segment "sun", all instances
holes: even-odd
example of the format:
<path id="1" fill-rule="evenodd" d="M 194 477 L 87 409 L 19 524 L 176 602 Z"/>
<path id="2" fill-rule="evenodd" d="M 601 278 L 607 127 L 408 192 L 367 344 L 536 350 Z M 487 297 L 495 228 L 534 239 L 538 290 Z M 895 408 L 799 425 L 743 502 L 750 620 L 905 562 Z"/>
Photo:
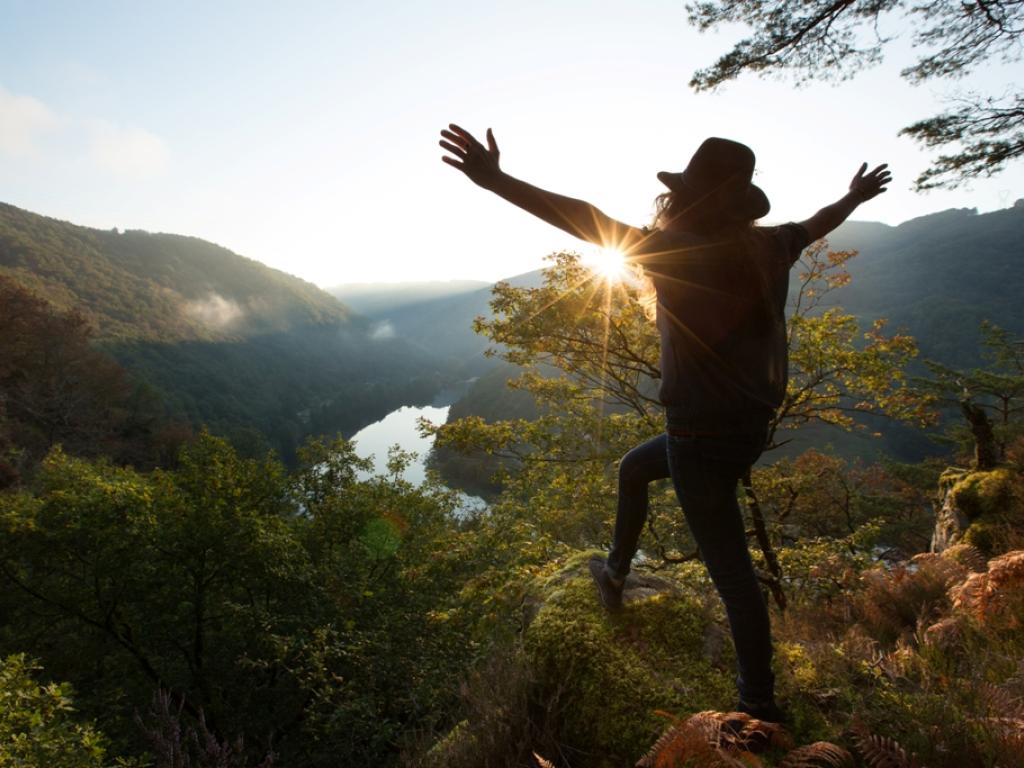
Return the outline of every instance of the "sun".
<path id="1" fill-rule="evenodd" d="M 625 255 L 622 251 L 612 248 L 598 248 L 585 258 L 584 263 L 595 273 L 609 283 L 621 282 L 626 276 L 627 272 Z"/>

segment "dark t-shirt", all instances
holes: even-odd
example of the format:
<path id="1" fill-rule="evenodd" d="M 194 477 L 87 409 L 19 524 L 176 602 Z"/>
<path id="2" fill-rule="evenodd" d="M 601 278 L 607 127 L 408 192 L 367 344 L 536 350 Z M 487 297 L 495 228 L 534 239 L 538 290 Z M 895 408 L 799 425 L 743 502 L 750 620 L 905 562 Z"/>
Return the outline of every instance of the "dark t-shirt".
<path id="1" fill-rule="evenodd" d="M 788 291 L 790 268 L 810 241 L 806 229 L 791 222 L 777 227 L 757 227 L 730 238 L 689 238 L 688 244 L 644 264 L 657 292 L 657 323 L 661 339 L 661 401 L 682 421 L 712 429 L 750 414 L 769 413 L 781 404 L 787 383 L 787 344 L 784 312 Z"/>

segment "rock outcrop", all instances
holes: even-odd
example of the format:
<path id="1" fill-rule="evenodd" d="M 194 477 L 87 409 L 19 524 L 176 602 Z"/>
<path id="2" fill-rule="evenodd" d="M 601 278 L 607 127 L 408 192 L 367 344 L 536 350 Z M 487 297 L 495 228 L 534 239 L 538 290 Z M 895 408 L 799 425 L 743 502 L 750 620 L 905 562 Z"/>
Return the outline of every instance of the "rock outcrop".
<path id="1" fill-rule="evenodd" d="M 941 553 L 959 542 L 976 546 L 987 558 L 996 555 L 1012 547 L 1014 542 L 1008 540 L 1006 534 L 1010 531 L 1024 531 L 1024 501 L 1015 485 L 1015 475 L 1008 468 L 997 468 L 988 471 L 949 469 L 941 476 L 936 514 L 936 522 L 931 541 L 931 552 Z"/>

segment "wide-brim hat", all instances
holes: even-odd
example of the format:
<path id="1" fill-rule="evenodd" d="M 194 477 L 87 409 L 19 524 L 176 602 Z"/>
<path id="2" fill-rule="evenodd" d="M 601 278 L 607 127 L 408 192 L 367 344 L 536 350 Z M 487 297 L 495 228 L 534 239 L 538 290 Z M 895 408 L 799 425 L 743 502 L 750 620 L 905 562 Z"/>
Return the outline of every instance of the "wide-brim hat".
<path id="1" fill-rule="evenodd" d="M 764 216 L 770 211 L 770 202 L 763 191 L 751 182 L 755 164 L 755 156 L 752 150 L 744 144 L 723 138 L 712 137 L 705 140 L 696 151 L 685 169 L 677 173 L 662 171 L 657 174 L 658 179 L 674 192 L 685 194 L 691 198 L 695 207 L 705 202 L 724 207 L 727 214 L 739 220 L 754 220 Z"/>

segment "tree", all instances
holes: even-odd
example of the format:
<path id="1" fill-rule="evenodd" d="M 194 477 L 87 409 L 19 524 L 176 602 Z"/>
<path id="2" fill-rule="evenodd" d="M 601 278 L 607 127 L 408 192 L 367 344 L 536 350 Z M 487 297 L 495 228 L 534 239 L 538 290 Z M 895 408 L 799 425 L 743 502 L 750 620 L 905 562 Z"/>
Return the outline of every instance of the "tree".
<path id="1" fill-rule="evenodd" d="M 763 75 L 793 73 L 799 83 L 814 79 L 843 79 L 882 60 L 884 47 L 895 38 L 882 31 L 885 18 L 899 13 L 914 30 L 912 43 L 924 51 L 916 63 L 902 70 L 902 77 L 915 84 L 935 79 L 962 79 L 986 61 L 1016 62 L 1021 58 L 1020 36 L 1024 28 L 1024 3 L 1020 0 L 942 0 L 917 4 L 902 0 L 712 0 L 687 3 L 690 22 L 702 32 L 733 23 L 745 23 L 753 31 L 711 66 L 695 72 L 689 84 L 697 91 L 711 90 L 749 71 Z M 972 178 L 992 176 L 1024 154 L 1024 94 L 1017 92 L 992 97 L 970 91 L 954 96 L 951 109 L 903 128 L 901 132 L 929 148 L 952 147 L 950 154 L 942 154 L 916 180 L 916 189 L 953 188 Z"/>
<path id="2" fill-rule="evenodd" d="M 81 312 L 61 310 L 6 275 L 0 275 L 0 410 L 0 487 L 14 482 L 27 469 L 31 469 L 51 447 L 59 443 L 73 454 L 94 456 L 104 454 L 148 467 L 165 461 L 168 446 L 180 442 L 184 435 L 174 435 L 176 425 L 165 422 L 161 399 L 151 387 L 130 380 L 124 369 L 111 357 L 93 346 L 94 327 Z"/>
<path id="3" fill-rule="evenodd" d="M 414 488 L 399 476 L 408 457 L 395 452 L 387 476 L 362 477 L 370 468 L 344 440 L 310 443 L 300 453 L 301 466 L 289 475 L 274 458 L 242 459 L 225 440 L 204 434 L 183 449 L 175 470 L 146 473 L 70 456 L 54 448 L 29 486 L 0 494 L 0 655 L 32 650 L 51 675 L 70 681 L 81 694 L 77 703 L 110 734 L 121 752 L 138 752 L 147 746 L 134 717 L 160 691 L 184 731 L 209 732 L 222 747 L 244 736 L 245 760 L 258 764 L 271 750 L 285 763 L 310 767 L 396 763 L 401 749 L 450 711 L 472 648 L 459 620 L 446 618 L 469 571 L 481 562 L 460 557 L 471 550 L 486 558 L 494 551 L 476 547 L 454 524 L 455 493 L 434 485 Z M 158 698 L 156 720 L 168 725 Z"/>
<path id="4" fill-rule="evenodd" d="M 988 367 L 965 370 L 955 369 L 934 361 L 924 361 L 933 377 L 919 380 L 920 389 L 947 407 L 956 409 L 964 417 L 973 447 L 976 467 L 984 471 L 1007 459 L 1007 446 L 1024 431 L 1024 339 L 1013 338 L 1006 330 L 986 322 L 981 324 L 983 355 L 988 361 Z M 954 438 L 964 444 L 964 435 L 955 431 Z"/>
<path id="5" fill-rule="evenodd" d="M 0 658 L 0 766 L 60 766 L 64 768 L 103 768 L 115 765 L 106 759 L 108 749 L 107 738 L 91 724 L 75 716 L 71 686 L 66 683 L 39 683 L 36 679 L 42 669 L 22 653 Z M 125 768 L 143 764 L 117 759 L 116 764 Z"/>
<path id="6" fill-rule="evenodd" d="M 781 436 L 787 431 L 814 422 L 827 424 L 845 429 L 868 429 L 862 416 L 874 414 L 923 425 L 933 421 L 929 398 L 909 385 L 904 368 L 918 354 L 914 338 L 902 333 L 887 334 L 885 319 L 874 319 L 863 333 L 858 320 L 835 304 L 834 292 L 848 284 L 851 278 L 846 268 L 856 251 L 831 252 L 825 240 L 813 243 L 801 255 L 795 290 L 791 292 L 791 310 L 788 319 L 789 379 L 786 393 L 769 427 L 769 449 L 789 442 Z"/>

